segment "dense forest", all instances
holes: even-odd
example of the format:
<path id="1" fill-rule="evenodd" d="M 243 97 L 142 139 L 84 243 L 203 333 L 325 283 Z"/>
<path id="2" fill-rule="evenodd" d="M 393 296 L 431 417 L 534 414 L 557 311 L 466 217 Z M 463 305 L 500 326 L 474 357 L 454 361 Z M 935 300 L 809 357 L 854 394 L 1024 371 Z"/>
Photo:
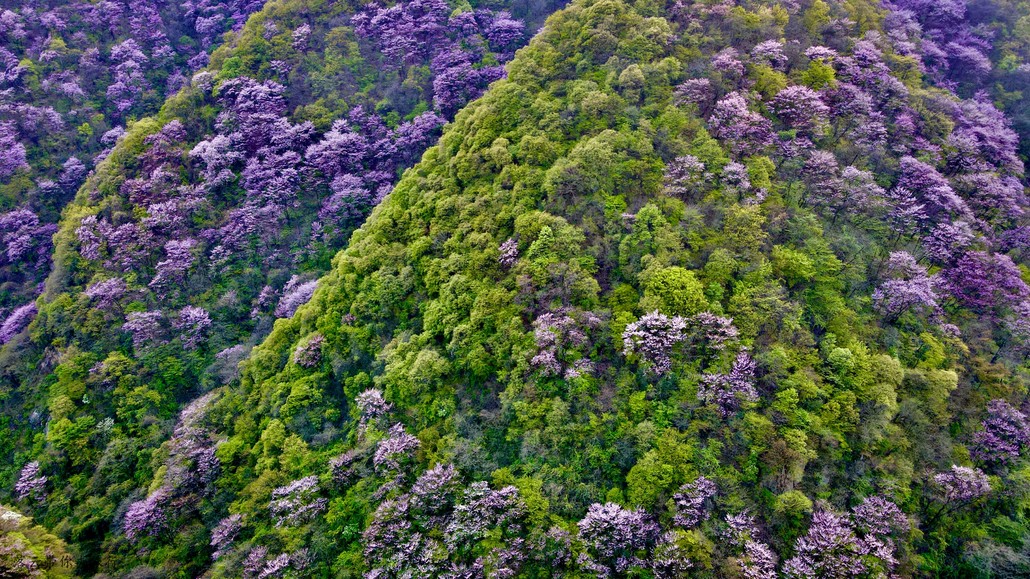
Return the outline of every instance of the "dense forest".
<path id="1" fill-rule="evenodd" d="M 1030 3 L 1007 0 L 651 0 L 326 2 L 35 1 L 0 13 L 0 343 L 0 577 L 689 578 L 1030 577 L 1030 217 L 1024 164 L 1030 154 Z"/>

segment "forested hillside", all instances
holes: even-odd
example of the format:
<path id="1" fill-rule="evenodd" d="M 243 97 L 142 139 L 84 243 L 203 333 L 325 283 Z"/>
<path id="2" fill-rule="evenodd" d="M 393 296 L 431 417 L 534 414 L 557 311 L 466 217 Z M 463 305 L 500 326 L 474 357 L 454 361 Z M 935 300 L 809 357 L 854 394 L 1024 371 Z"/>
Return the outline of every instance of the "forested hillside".
<path id="1" fill-rule="evenodd" d="M 518 52 L 550 5 L 454 5 L 422 0 L 385 6 L 272 0 L 154 117 L 134 123 L 63 212 L 45 293 L 4 329 L 0 492 L 23 514 L 7 517 L 36 534 L 0 545 L 0 566 L 21 551 L 36 571 L 111 577 L 1011 577 L 1030 576 L 1030 485 L 1027 358 L 1030 353 L 1030 238 L 1024 169 L 1030 70 L 1030 4 L 1009 2 L 825 0 L 772 2 L 571 0 Z"/>
<path id="2" fill-rule="evenodd" d="M 7 319 L 15 309 L 39 295 L 37 286 L 49 272 L 52 235 L 62 208 L 71 200 L 89 170 L 107 154 L 128 125 L 144 115 L 156 112 L 167 97 L 187 83 L 191 75 L 208 64 L 209 53 L 224 40 L 223 33 L 239 30 L 249 14 L 262 6 L 260 1 L 145 2 L 140 0 L 80 1 L 9 3 L 0 7 L 0 244 L 0 319 Z M 8 340 L 7 332 L 0 332 L 0 343 Z"/>
<path id="3" fill-rule="evenodd" d="M 341 3 L 271 2 L 259 9 L 153 116 L 135 120 L 111 148 L 64 211 L 60 225 L 17 230 L 10 251 L 34 242 L 45 259 L 36 265 L 45 274 L 50 256 L 48 238 L 56 230 L 52 269 L 44 285 L 21 284 L 30 294 L 0 322 L 3 412 L 0 451 L 7 457 L 34 455 L 33 467 L 68 485 L 33 511 L 47 525 L 61 528 L 74 546 L 82 574 L 123 565 L 118 557 L 105 564 L 103 541 L 119 527 L 125 502 L 154 475 L 150 457 L 174 432 L 174 419 L 189 400 L 234 378 L 236 364 L 270 329 L 275 317 L 289 317 L 310 295 L 333 254 L 400 175 L 437 138 L 445 121 L 505 72 L 502 66 L 529 38 L 525 21 L 537 26 L 554 7 L 546 2 L 477 8 L 418 0 L 386 6 Z M 0 471 L 5 490 L 24 478 L 20 466 L 9 462 Z"/>

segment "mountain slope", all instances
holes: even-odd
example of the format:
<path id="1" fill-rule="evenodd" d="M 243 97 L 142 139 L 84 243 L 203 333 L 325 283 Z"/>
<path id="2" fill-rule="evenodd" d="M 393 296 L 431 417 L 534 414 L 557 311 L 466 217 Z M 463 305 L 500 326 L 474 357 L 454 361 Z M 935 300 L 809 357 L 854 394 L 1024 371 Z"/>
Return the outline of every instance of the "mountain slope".
<path id="1" fill-rule="evenodd" d="M 38 296 L 37 285 L 45 278 L 49 268 L 50 240 L 63 207 L 70 201 L 91 168 L 108 153 L 127 125 L 158 110 L 165 99 L 188 83 L 188 77 L 207 65 L 211 51 L 239 31 L 249 14 L 261 8 L 261 3 L 252 1 L 163 3 L 133 1 L 87 2 L 82 0 L 5 6 L 0 15 L 0 140 L 4 143 L 0 163 L 0 313 L 0 326 L 5 325 L 12 312 Z M 0 332 L 0 343 L 9 340 L 9 331 Z"/>
<path id="2" fill-rule="evenodd" d="M 194 397 L 233 378 L 235 364 L 270 330 L 275 317 L 291 315 L 310 295 L 331 256 L 406 167 L 413 163 L 454 112 L 504 72 L 502 65 L 527 38 L 524 24 L 505 10 L 434 1 L 403 2 L 391 6 L 279 1 L 266 4 L 227 45 L 213 52 L 209 69 L 199 73 L 153 117 L 141 119 L 123 136 L 65 210 L 55 241 L 54 266 L 41 299 L 23 306 L 11 324 L 4 322 L 0 358 L 4 427 L 0 435 L 0 453 L 13 459 L 0 472 L 5 492 L 26 502 L 16 483 L 34 472 L 53 481 L 34 502 L 33 515 L 71 541 L 82 573 L 122 569 L 121 558 L 105 552 L 102 544 L 120 525 L 125 505 L 145 489 L 163 457 L 159 447 L 174 434 L 174 418 Z M 538 23 L 551 3 L 513 4 L 516 14 Z M 168 557 L 183 561 L 179 573 L 192 574 L 192 556 L 184 552 Z"/>
<path id="3" fill-rule="evenodd" d="M 837 2 L 708 4 L 580 0 L 554 15 L 484 96 L 467 106 L 353 235 L 307 302 L 250 353 L 239 377 L 210 363 L 218 349 L 263 331 L 214 316 L 210 333 L 190 333 L 193 307 L 208 308 L 236 289 L 235 316 L 264 307 L 251 277 L 186 277 L 189 293 L 160 293 L 129 277 L 145 303 L 117 302 L 113 315 L 83 289 L 118 270 L 118 251 L 91 256 L 82 218 L 99 208 L 113 228 L 150 213 L 126 193 L 101 209 L 87 201 L 66 216 L 58 273 L 29 337 L 56 365 L 16 372 L 12 417 L 46 405 L 11 444 L 18 449 L 18 491 L 25 508 L 61 532 L 91 571 L 185 576 L 574 577 L 1019 575 L 1027 569 L 1025 371 L 1029 287 L 1024 280 L 1025 198 L 1018 136 L 981 89 L 992 75 L 985 29 L 970 26 L 962 4 Z M 246 115 L 281 109 L 260 59 L 259 14 L 247 50 L 224 60 L 210 96 L 202 86 L 166 106 L 187 121 L 261 127 Z M 217 252 L 217 240 L 202 247 L 207 261 L 250 276 L 276 265 L 295 273 L 286 257 L 258 246 L 298 248 L 311 232 L 288 214 L 269 237 L 249 237 L 250 250 Z M 141 150 L 165 155 L 160 137 L 143 146 L 144 132 L 122 149 L 128 164 Z M 158 276 L 157 253 L 129 254 L 149 285 Z M 221 166 L 204 160 L 183 184 L 218 182 Z M 313 215 L 336 180 L 325 180 L 300 215 Z M 178 328 L 126 314 L 177 312 Z M 320 117 L 328 139 L 331 115 L 303 108 L 285 122 Z M 326 174 L 322 150 L 305 145 L 304 161 Z M 217 94 L 229 94 L 220 120 L 205 108 Z M 376 178 L 364 159 L 352 178 Z M 353 29 L 392 20 L 381 13 Z M 235 223 L 227 209 L 216 224 Z M 339 37 L 316 29 L 312 39 Z M 173 117 L 153 122 L 153 135 Z"/>
<path id="4" fill-rule="evenodd" d="M 991 102 L 959 99 L 947 86 L 972 95 L 978 77 L 944 67 L 934 87 L 920 72 L 928 41 L 907 6 L 891 11 L 860 2 L 793 5 L 659 5 L 601 0 L 577 2 L 556 15 L 508 67 L 508 78 L 466 109 L 353 236 L 309 303 L 277 327 L 244 364 L 242 380 L 209 405 L 200 439 L 219 458 L 211 503 L 228 505 L 219 515 L 176 510 L 181 481 L 158 478 L 152 508 L 215 528 L 216 573 L 286 569 L 317 575 L 420 576 L 690 576 L 829 576 L 1003 573 L 1026 569 L 1022 451 L 1028 442 L 1023 374 L 1026 284 L 1019 266 L 1024 199 L 1017 137 Z M 170 539 L 170 529 L 153 527 L 155 545 Z"/>

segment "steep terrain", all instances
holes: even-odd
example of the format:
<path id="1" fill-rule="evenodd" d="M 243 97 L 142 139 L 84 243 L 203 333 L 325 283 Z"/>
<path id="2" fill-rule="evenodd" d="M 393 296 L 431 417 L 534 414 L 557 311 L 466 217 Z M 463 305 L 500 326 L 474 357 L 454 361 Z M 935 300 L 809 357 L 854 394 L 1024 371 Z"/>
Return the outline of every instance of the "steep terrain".
<path id="1" fill-rule="evenodd" d="M 0 10 L 0 248 L 0 327 L 0 343 L 9 340 L 7 321 L 15 310 L 38 295 L 38 285 L 49 272 L 51 241 L 61 211 L 96 163 L 105 156 L 130 123 L 159 109 L 166 97 L 188 83 L 189 77 L 208 64 L 209 53 L 242 27 L 248 15 L 262 6 L 257 0 L 163 2 L 66 0 L 55 2 L 6 3 Z"/>
<path id="2" fill-rule="evenodd" d="M 415 1 L 389 6 L 272 1 L 252 16 L 236 36 L 211 55 L 210 65 L 163 105 L 157 115 L 136 121 L 90 176 L 63 215 L 44 298 L 21 305 L 1 325 L 4 414 L 0 453 L 34 457 L 48 477 L 68 485 L 33 513 L 71 539 L 83 573 L 122 565 L 118 559 L 104 563 L 100 544 L 121 517 L 120 505 L 152 476 L 151 454 L 173 433 L 174 419 L 184 403 L 233 377 L 235 364 L 268 332 L 275 317 L 288 316 L 309 297 L 332 255 L 397 178 L 438 135 L 447 118 L 504 73 L 502 65 L 528 38 L 524 23 L 502 7 L 479 8 L 436 1 Z M 509 8 L 531 23 L 539 23 L 550 3 L 514 4 Z M 0 469 L 7 490 L 25 476 L 13 465 Z"/>
<path id="3" fill-rule="evenodd" d="M 490 50 L 468 48 L 457 9 L 445 31 L 425 31 L 424 5 L 362 9 L 356 19 L 301 18 L 291 5 L 272 3 L 251 19 L 237 44 L 144 128 L 126 136 L 64 216 L 53 274 L 34 323 L 3 351 L 9 389 L 11 480 L 20 507 L 67 539 L 85 573 L 230 577 L 689 577 L 1024 576 L 1030 572 L 1026 357 L 1030 335 L 1025 179 L 1019 138 L 1002 111 L 1021 110 L 1027 6 L 936 2 L 677 2 L 574 0 L 507 64 L 507 76 L 462 110 L 417 164 L 389 187 L 446 116 L 501 74 L 490 68 L 508 57 L 490 34 L 506 16 L 476 11 L 466 25 Z M 329 83 L 273 81 L 271 61 L 299 64 L 295 30 L 312 19 L 309 41 L 387 50 L 397 42 L 430 66 L 431 83 L 413 63 L 352 65 L 394 76 L 363 84 L 342 51 L 312 50 L 339 74 Z M 162 202 L 192 199 L 189 190 L 204 191 L 179 222 L 155 220 Z M 387 194 L 328 266 L 327 257 L 387 189 Z M 423 32 L 478 59 L 417 41 Z M 164 185 L 158 167 L 175 167 L 174 194 Z M 257 348 L 234 347 L 261 338 L 273 316 L 282 317 Z M 170 266 L 185 242 L 186 268 Z M 337 101 L 340 86 L 364 87 Z"/>

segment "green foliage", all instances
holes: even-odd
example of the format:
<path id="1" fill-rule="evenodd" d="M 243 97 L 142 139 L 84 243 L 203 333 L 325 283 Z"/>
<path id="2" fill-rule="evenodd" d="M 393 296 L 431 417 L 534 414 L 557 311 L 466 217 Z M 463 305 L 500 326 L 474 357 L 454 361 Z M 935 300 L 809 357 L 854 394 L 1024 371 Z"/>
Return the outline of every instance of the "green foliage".
<path id="1" fill-rule="evenodd" d="M 160 120 L 138 121 L 89 183 L 99 197 L 69 207 L 57 239 L 56 269 L 35 326 L 46 377 L 19 369 L 20 388 L 0 390 L 12 422 L 45 415 L 46 428 L 0 431 L 0 451 L 20 464 L 38 458 L 61 484 L 38 512 L 85 550 L 90 572 L 113 573 L 148 564 L 171 576 L 234 576 L 254 545 L 285 552 L 307 548 L 317 559 L 312 576 L 357 576 L 367 570 L 361 540 L 379 504 L 437 464 L 454 464 L 464 486 L 476 480 L 517 488 L 524 504 L 526 535 L 553 527 L 572 530 L 591 504 L 605 501 L 650 511 L 664 524 L 673 518 L 676 492 L 702 475 L 716 482 L 719 514 L 752 512 L 778 553 L 789 556 L 817 510 L 848 511 L 872 494 L 887 496 L 922 526 L 899 539 L 902 576 L 944 569 L 967 555 L 988 569 L 995 549 L 1025 545 L 1030 476 L 1022 459 L 991 481 L 1004 490 L 983 503 L 944 506 L 929 474 L 967 463 L 985 399 L 1025 394 L 1027 363 L 1000 350 L 1001 331 L 963 317 L 960 337 L 929 317 L 889 323 L 876 313 L 871 294 L 891 251 L 917 248 L 916 239 L 887 232 L 878 216 L 826 216 L 803 203 L 801 161 L 772 153 L 740 156 L 707 131 L 700 106 L 673 104 L 674 87 L 695 71 L 706 71 L 715 48 L 789 36 L 806 45 L 839 43 L 845 14 L 862 30 L 881 30 L 881 10 L 866 2 L 809 2 L 793 13 L 781 6 L 735 6 L 708 29 L 680 21 L 663 3 L 578 0 L 559 12 L 509 66 L 509 76 L 464 110 L 334 257 L 297 257 L 312 272 L 327 270 L 312 301 L 287 320 L 252 320 L 248 305 L 268 279 L 289 277 L 260 263 L 238 268 L 198 292 L 217 315 L 219 347 L 186 354 L 174 339 L 139 354 L 126 336 L 106 331 L 116 322 L 70 289 L 90 282 L 98 274 L 76 258 L 74 228 L 88 214 L 126 210 L 113 199 Z M 343 25 L 345 7 L 272 3 L 264 14 L 313 17 L 323 29 L 324 50 L 304 57 L 306 97 L 294 116 L 325 130 L 354 99 L 369 97 L 391 122 L 423 109 L 424 70 L 411 69 L 403 79 L 361 60 L 361 42 Z M 169 463 L 180 410 L 210 389 L 199 422 L 213 445 L 218 474 L 193 505 L 177 505 L 167 529 L 132 547 L 117 528 L 128 506 L 175 474 Z M 627 328 L 655 310 L 683 324 L 683 334 L 671 340 L 669 372 L 657 376 L 623 340 Z M 287 39 L 265 39 L 259 18 L 212 60 L 221 77 L 263 73 Z M 692 559 L 700 576 L 736 576 L 736 556 L 710 538 L 726 527 L 720 516 L 697 529 L 676 529 L 669 540 Z M 814 60 L 802 68 L 749 65 L 748 84 L 767 101 L 792 81 L 822 90 L 838 86 L 832 66 Z M 275 490 L 313 475 L 325 514 L 295 526 L 277 524 L 268 512 Z M 395 423 L 419 440 L 400 473 L 340 468 L 373 456 Z M 942 97 L 919 90 L 911 104 L 927 142 L 946 153 L 952 124 Z M 845 136 L 813 136 L 814 146 L 882 176 L 893 170 L 889 148 L 866 151 Z M 665 168 L 688 153 L 705 164 L 706 179 L 692 199 L 666 195 Z M 210 530 L 231 513 L 244 515 L 244 529 L 225 558 L 211 562 Z M 724 377 L 747 381 L 755 395 L 725 411 L 702 393 Z M 166 103 L 165 116 L 195 108 L 198 132 L 214 127 L 217 111 L 189 90 Z M 703 313 L 729 317 L 739 335 L 715 346 L 692 324 Z M 216 349 L 261 338 L 236 373 L 234 360 L 217 373 Z M 376 388 L 391 408 L 384 417 L 363 416 L 357 397 Z M 720 176 L 731 160 L 744 164 L 751 187 L 737 192 Z M 316 335 L 325 337 L 316 364 L 298 365 L 295 353 Z M 492 530 L 469 550 L 501 545 L 510 537 Z M 555 570 L 540 561 L 526 564 L 525 577 L 549 577 Z M 736 361 L 754 358 L 754 378 L 744 376 Z M 17 475 L 12 465 L 0 471 L 5 483 Z M 946 314 L 972 316 L 947 303 Z M 233 291 L 245 307 L 224 298 Z"/>

